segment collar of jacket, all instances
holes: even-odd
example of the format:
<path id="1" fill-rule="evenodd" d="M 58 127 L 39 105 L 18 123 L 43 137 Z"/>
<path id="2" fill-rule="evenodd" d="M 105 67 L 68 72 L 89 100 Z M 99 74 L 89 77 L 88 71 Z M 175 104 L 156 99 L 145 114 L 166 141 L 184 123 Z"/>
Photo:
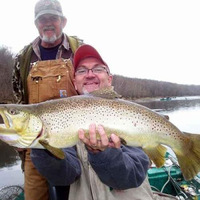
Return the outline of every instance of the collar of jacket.
<path id="1" fill-rule="evenodd" d="M 41 40 L 39 36 L 32 42 L 32 46 L 33 50 L 39 59 L 40 60 L 41 60 L 39 48 L 39 44 Z M 58 56 L 59 54 L 59 53 L 62 47 L 67 50 L 69 50 L 70 46 L 68 41 L 67 36 L 66 34 L 63 34 L 63 39 L 62 43 L 59 48 L 58 51 Z"/>

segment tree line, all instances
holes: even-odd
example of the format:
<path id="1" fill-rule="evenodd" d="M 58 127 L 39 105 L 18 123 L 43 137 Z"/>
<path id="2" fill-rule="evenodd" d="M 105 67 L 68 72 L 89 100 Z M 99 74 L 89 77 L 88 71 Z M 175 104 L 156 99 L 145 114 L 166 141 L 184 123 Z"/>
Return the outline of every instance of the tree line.
<path id="1" fill-rule="evenodd" d="M 152 80 L 147 79 L 129 78 L 118 75 L 114 75 L 113 80 L 113 85 L 116 91 L 124 97 L 134 99 L 138 98 L 155 97 L 166 97 L 187 96 L 195 96 L 200 95 L 200 85 L 189 85 L 179 84 L 168 82 Z"/>
<path id="2" fill-rule="evenodd" d="M 112 84 L 117 92 L 125 98 L 137 99 L 138 98 L 152 97 L 185 96 L 193 96 L 200 95 L 200 85 L 185 85 L 168 82 L 151 80 L 147 79 L 130 78 L 119 75 L 113 75 L 113 80 Z M 2 46 L 0 49 L 0 103 L 9 103 L 13 101 L 12 86 L 11 82 L 12 78 L 12 73 L 14 62 L 14 56 L 8 47 Z"/>
<path id="3" fill-rule="evenodd" d="M 14 56 L 10 49 L 7 47 L 3 46 L 1 47 L 0 48 L 0 103 L 12 102 L 13 98 L 12 91 L 11 83 L 12 75 L 12 71 L 14 63 Z"/>

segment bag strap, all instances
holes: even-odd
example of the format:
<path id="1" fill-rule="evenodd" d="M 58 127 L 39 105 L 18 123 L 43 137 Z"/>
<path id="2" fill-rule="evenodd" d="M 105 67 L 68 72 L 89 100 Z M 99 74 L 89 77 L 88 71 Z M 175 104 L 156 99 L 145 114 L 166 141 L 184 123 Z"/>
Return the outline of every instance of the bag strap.
<path id="1" fill-rule="evenodd" d="M 76 36 L 67 36 L 69 43 L 73 53 L 75 53 L 76 49 L 81 45 L 83 44 L 83 40 L 80 39 Z"/>
<path id="2" fill-rule="evenodd" d="M 33 49 L 32 48 L 32 44 L 28 44 L 30 45 L 27 45 L 24 49 L 22 53 L 19 57 L 20 74 L 21 79 L 22 81 L 22 85 L 24 89 L 24 99 L 25 103 L 28 103 L 27 85 L 27 78 L 29 71 L 29 66 L 31 61 L 31 57 Z"/>

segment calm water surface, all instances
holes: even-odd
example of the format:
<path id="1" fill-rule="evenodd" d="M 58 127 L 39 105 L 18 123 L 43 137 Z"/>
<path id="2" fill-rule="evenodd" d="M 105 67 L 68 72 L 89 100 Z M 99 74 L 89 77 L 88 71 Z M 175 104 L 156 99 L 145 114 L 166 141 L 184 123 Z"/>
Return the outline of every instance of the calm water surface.
<path id="1" fill-rule="evenodd" d="M 162 101 L 158 100 L 145 102 L 140 102 L 140 104 L 141 104 L 157 111 L 162 114 L 170 116 L 169 117 L 171 122 L 178 127 L 181 131 L 193 133 L 199 133 L 200 135 L 200 96 L 196 97 L 188 97 L 172 98 L 172 100 L 168 101 Z"/>
<path id="2" fill-rule="evenodd" d="M 160 101 L 160 99 L 149 101 L 151 100 L 145 101 L 136 101 L 139 103 L 152 109 L 154 109 L 161 113 L 169 116 L 171 122 L 177 126 L 181 130 L 185 132 L 200 133 L 200 97 L 184 97 L 178 98 L 178 97 L 168 101 Z M 7 145 L 0 142 L 0 150 L 1 154 L 0 159 L 0 188 L 7 185 L 23 185 L 23 174 L 21 171 L 21 162 L 16 152 L 12 148 Z"/>

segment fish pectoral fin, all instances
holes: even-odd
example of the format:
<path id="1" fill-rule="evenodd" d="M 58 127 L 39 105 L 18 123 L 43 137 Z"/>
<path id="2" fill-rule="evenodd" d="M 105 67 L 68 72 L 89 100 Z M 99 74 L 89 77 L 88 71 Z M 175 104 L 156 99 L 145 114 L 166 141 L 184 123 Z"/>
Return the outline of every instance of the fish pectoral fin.
<path id="1" fill-rule="evenodd" d="M 165 162 L 165 155 L 167 151 L 167 148 L 162 145 L 158 144 L 160 145 L 158 145 L 154 147 L 148 147 L 148 146 L 142 149 L 145 151 L 145 152 L 158 168 L 163 166 Z"/>
<path id="2" fill-rule="evenodd" d="M 65 154 L 61 149 L 54 147 L 53 147 L 50 145 L 49 144 L 47 140 L 39 140 L 39 143 L 52 154 L 57 158 L 60 159 L 64 159 L 65 158 Z"/>

